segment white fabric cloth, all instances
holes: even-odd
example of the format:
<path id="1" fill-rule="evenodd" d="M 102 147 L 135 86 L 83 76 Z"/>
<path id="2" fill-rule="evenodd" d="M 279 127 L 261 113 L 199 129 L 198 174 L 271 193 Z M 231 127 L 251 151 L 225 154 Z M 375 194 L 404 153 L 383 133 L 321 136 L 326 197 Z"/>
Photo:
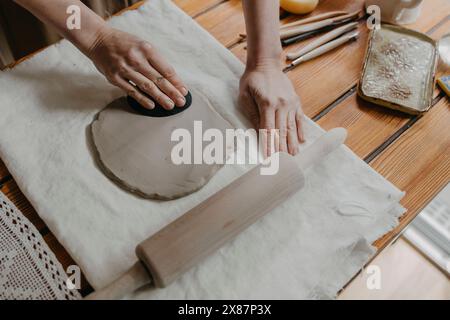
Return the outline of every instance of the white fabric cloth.
<path id="1" fill-rule="evenodd" d="M 226 185 L 248 169 L 242 166 L 226 166 L 201 190 L 182 199 L 166 202 L 144 200 L 125 192 L 105 177 L 96 166 L 89 149 L 86 134 L 88 127 L 96 113 L 123 93 L 107 83 L 90 62 L 69 43 L 62 41 L 0 76 L 0 155 L 21 188 L 51 230 L 85 272 L 87 278 L 95 288 L 104 286 L 137 261 L 134 252 L 135 245 Z M 160 290 L 146 288 L 130 298 L 317 298 L 332 297 L 360 269 L 374 251 L 370 243 L 394 227 L 403 209 L 399 204 L 402 193 L 358 158 L 347 147 L 341 147 L 321 164 L 308 171 L 306 187 L 293 197 L 167 288 Z M 187 83 L 207 95 L 218 112 L 236 127 L 245 127 L 249 125 L 237 107 L 236 97 L 239 77 L 244 69 L 242 63 L 170 1 L 152 0 L 137 10 L 112 19 L 112 26 L 137 35 L 154 43 Z M 306 126 L 306 137 L 309 143 L 324 132 L 309 120 Z M 344 216 L 338 213 L 342 204 L 350 204 L 357 212 Z"/>

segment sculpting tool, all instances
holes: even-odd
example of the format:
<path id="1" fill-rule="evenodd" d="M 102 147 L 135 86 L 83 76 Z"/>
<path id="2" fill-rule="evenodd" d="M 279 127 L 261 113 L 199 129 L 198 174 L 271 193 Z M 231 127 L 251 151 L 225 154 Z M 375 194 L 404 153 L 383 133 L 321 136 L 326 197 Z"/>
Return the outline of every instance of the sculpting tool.
<path id="1" fill-rule="evenodd" d="M 300 64 L 307 61 L 311 60 L 324 54 L 346 43 L 359 37 L 359 31 L 353 31 L 348 33 L 347 33 L 340 37 L 330 42 L 329 42 L 322 46 L 315 49 L 300 57 L 296 59 L 292 62 L 283 70 L 284 72 L 289 71 L 293 69 Z"/>
<path id="2" fill-rule="evenodd" d="M 334 29 L 335 27 L 341 25 L 339 24 L 337 25 L 331 25 L 323 28 L 308 32 L 303 33 L 293 37 L 281 40 L 281 43 L 283 47 L 305 40 L 306 40 L 324 32 L 326 32 Z"/>
<path id="3" fill-rule="evenodd" d="M 314 41 L 297 51 L 289 52 L 286 57 L 290 60 L 294 60 L 321 46 L 338 37 L 358 27 L 358 22 L 352 22 L 334 30 L 328 33 Z"/>
<path id="4" fill-rule="evenodd" d="M 323 14 L 319 14 L 308 18 L 298 20 L 290 23 L 284 24 L 280 26 L 280 30 L 287 29 L 293 27 L 310 23 L 319 21 L 330 18 L 333 18 L 337 16 L 341 16 L 349 13 L 345 11 L 331 11 L 333 12 L 328 12 Z"/>
<path id="5" fill-rule="evenodd" d="M 116 299 L 134 291 L 145 285 L 151 284 L 159 288 L 166 287 L 195 265 L 218 249 L 265 215 L 296 193 L 304 186 L 305 180 L 303 171 L 317 163 L 343 143 L 346 137 L 346 130 L 338 127 L 325 134 L 296 158 L 284 153 L 279 153 L 279 171 L 274 175 L 260 175 L 261 166 L 256 167 L 237 179 L 229 185 L 192 209 L 137 246 L 136 253 L 140 261 L 136 262 L 129 270 L 110 285 L 89 295 L 86 299 Z"/>
<path id="6" fill-rule="evenodd" d="M 352 21 L 353 20 L 358 19 L 359 15 L 360 15 L 361 11 L 357 11 L 352 13 L 332 18 L 331 18 L 316 22 L 295 27 L 281 30 L 280 37 L 282 40 L 308 32 L 313 31 L 329 26 L 344 22 Z"/>
<path id="7" fill-rule="evenodd" d="M 291 22 L 286 24 L 280 25 L 280 31 L 283 30 L 290 29 L 290 28 L 315 22 L 323 20 L 328 18 L 332 18 L 344 15 L 349 13 L 345 11 L 331 11 L 333 12 L 329 12 L 298 20 Z M 239 35 L 243 40 L 247 37 L 245 33 L 240 33 Z"/>

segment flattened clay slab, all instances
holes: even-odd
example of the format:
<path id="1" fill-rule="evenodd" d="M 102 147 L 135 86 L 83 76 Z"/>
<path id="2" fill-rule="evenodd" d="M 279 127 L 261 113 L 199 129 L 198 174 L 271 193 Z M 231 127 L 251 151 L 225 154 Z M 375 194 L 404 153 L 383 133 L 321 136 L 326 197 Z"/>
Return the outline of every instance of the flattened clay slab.
<path id="1" fill-rule="evenodd" d="M 197 92 L 192 91 L 193 101 L 192 106 L 182 113 L 163 118 L 148 117 L 137 113 L 128 106 L 125 98 L 120 98 L 114 101 L 101 111 L 91 125 L 92 139 L 100 167 L 107 176 L 123 188 L 142 197 L 163 200 L 175 199 L 192 193 L 203 187 L 222 166 L 221 164 L 193 164 L 194 147 L 194 121 L 202 121 L 202 131 L 212 128 L 220 130 L 225 138 L 225 130 L 234 128 L 228 122 L 215 111 L 206 97 Z M 188 130 L 191 136 L 191 164 L 174 164 L 171 158 L 172 148 L 181 142 L 171 140 L 172 130 L 180 128 Z M 231 151 L 230 146 L 224 146 L 224 158 Z"/>

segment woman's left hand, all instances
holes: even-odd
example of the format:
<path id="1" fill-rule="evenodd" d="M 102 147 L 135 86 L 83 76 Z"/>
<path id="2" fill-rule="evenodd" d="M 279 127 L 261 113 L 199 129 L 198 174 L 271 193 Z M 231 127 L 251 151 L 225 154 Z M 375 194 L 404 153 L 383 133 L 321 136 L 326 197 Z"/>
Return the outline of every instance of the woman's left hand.
<path id="1" fill-rule="evenodd" d="M 270 156 L 273 151 L 287 152 L 292 155 L 297 154 L 299 149 L 299 143 L 304 142 L 303 128 L 302 124 L 303 118 L 303 113 L 299 96 L 296 93 L 291 82 L 286 75 L 282 72 L 280 64 L 276 61 L 267 63 L 259 64 L 254 67 L 247 68 L 240 81 L 240 87 L 239 102 L 257 129 L 266 129 L 270 138 L 270 130 L 277 129 L 278 133 L 279 141 L 275 141 L 275 151 L 271 147 L 272 141 L 266 138 L 263 143 L 265 156 Z"/>

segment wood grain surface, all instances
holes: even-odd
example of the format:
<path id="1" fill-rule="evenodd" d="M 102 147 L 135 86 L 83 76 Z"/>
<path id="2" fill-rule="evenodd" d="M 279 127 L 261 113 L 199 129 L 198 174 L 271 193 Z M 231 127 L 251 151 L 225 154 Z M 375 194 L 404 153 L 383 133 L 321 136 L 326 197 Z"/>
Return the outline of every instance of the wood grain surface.
<path id="1" fill-rule="evenodd" d="M 432 198 L 450 182 L 450 137 L 448 133 L 450 122 L 450 99 L 442 98 L 438 104 L 421 118 L 396 141 L 380 154 L 370 165 L 400 189 L 407 193 L 401 203 L 409 210 L 400 220 L 400 225 L 393 231 L 377 241 L 376 245 L 381 248 L 388 244 L 429 202 Z"/>
<path id="2" fill-rule="evenodd" d="M 226 0 L 173 0 L 174 3 L 189 15 L 194 18 L 199 15 L 203 14 L 208 10 L 219 4 L 228 1 Z"/>
<path id="3" fill-rule="evenodd" d="M 240 41 L 240 34 L 245 32 L 245 23 L 242 8 L 241 0 L 230 0 L 224 2 L 202 15 L 196 18 L 196 21 L 221 43 L 227 48 Z"/>
<path id="4" fill-rule="evenodd" d="M 1 159 L 0 160 L 0 181 L 1 181 L 10 175 L 9 174 L 9 173 L 5 165 Z"/>

